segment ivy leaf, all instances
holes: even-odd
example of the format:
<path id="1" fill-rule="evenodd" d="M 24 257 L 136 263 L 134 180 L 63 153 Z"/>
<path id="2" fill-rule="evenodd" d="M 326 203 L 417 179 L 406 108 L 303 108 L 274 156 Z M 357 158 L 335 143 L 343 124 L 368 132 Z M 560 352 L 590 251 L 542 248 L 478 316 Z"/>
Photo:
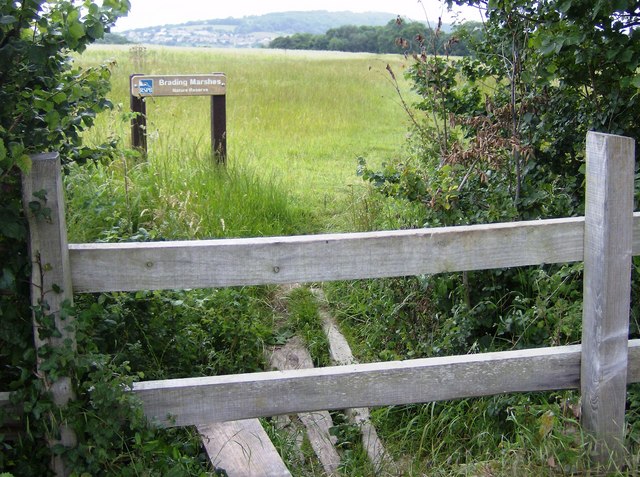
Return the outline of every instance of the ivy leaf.
<path id="1" fill-rule="evenodd" d="M 540 52 L 544 55 L 548 55 L 552 53 L 558 53 L 562 48 L 564 41 L 562 38 L 556 39 L 558 38 L 545 38 L 541 43 L 540 48 Z"/>
<path id="2" fill-rule="evenodd" d="M 78 40 L 84 36 L 85 32 L 84 26 L 79 22 L 75 22 L 70 25 L 68 30 L 70 35 L 74 40 Z"/>
<path id="3" fill-rule="evenodd" d="M 46 203 L 47 201 L 47 191 L 43 189 L 38 191 L 33 192 L 33 196 Z"/>
<path id="4" fill-rule="evenodd" d="M 14 16 L 10 15 L 3 15 L 5 16 L 0 16 L 0 25 L 9 25 L 17 22 L 17 20 Z"/>
<path id="5" fill-rule="evenodd" d="M 62 92 L 59 92 L 56 94 L 51 98 L 55 104 L 60 104 L 66 100 L 67 99 L 67 95 L 66 94 Z"/>
<path id="6" fill-rule="evenodd" d="M 16 161 L 16 165 L 23 173 L 27 174 L 31 171 L 32 165 L 32 161 L 29 155 L 25 154 L 19 156 Z M 2 152 L 0 149 L 0 161 L 2 158 Z"/>
<path id="7" fill-rule="evenodd" d="M 60 115 L 57 110 L 52 110 L 47 113 L 45 117 L 45 120 L 49 128 L 49 129 L 53 130 L 57 129 L 60 125 L 61 121 L 60 120 Z"/>
<path id="8" fill-rule="evenodd" d="M 89 26 L 87 30 L 87 34 L 92 38 L 97 39 L 103 38 L 105 30 L 101 23 L 96 23 L 90 26 Z"/>

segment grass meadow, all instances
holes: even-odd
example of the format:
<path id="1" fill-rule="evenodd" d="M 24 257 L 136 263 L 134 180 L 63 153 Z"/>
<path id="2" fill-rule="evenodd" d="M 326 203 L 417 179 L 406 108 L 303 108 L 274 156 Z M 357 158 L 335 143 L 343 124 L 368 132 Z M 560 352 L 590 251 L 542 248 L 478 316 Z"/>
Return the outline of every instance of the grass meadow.
<path id="1" fill-rule="evenodd" d="M 230 171 L 241 170 L 262 184 L 270 184 L 286 195 L 291 206 L 304 210 L 319 219 L 310 221 L 306 231 L 348 229 L 349 204 L 364 187 L 360 178 L 356 176 L 357 157 L 365 157 L 370 164 L 379 164 L 402 151 L 408 126 L 408 120 L 386 70 L 388 64 L 399 74 L 406 65 L 403 56 L 266 50 L 233 50 L 213 49 L 104 47 L 93 46 L 78 59 L 82 66 L 112 62 L 112 101 L 116 106 L 114 112 L 101 116 L 86 140 L 99 144 L 114 137 L 128 145 L 129 75 L 135 72 L 150 74 L 176 74 L 224 72 L 228 79 L 227 95 L 228 161 Z M 194 168 L 208 167 L 210 144 L 210 102 L 208 97 L 164 97 L 149 99 L 147 105 L 149 153 L 149 163 L 160 169 L 168 182 L 174 181 L 201 195 L 214 194 L 221 207 L 219 192 L 205 189 L 216 184 L 183 184 Z M 411 94 L 408 84 L 400 83 L 407 96 Z M 228 221 L 221 215 L 212 222 Z M 242 203 L 234 203 L 232 207 L 242 207 Z"/>

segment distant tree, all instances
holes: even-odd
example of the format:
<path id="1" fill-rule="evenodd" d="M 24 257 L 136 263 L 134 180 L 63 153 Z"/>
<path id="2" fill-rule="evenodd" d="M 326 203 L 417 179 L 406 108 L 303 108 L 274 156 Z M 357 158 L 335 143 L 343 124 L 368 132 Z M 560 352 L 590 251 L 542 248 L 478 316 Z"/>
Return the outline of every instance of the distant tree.
<path id="1" fill-rule="evenodd" d="M 348 25 L 330 29 L 320 35 L 295 34 L 287 37 L 279 37 L 273 40 L 269 46 L 273 48 L 304 49 L 358 52 L 383 53 L 404 53 L 409 54 L 421 52 L 426 39 L 426 43 L 432 43 L 436 47 L 428 53 L 439 54 L 464 55 L 468 53 L 468 49 L 463 45 L 457 36 L 439 32 L 438 41 L 434 43 L 428 39 L 434 38 L 434 32 L 421 22 L 408 22 L 392 20 L 383 26 L 362 26 Z M 450 40 L 455 37 L 455 42 Z"/>
<path id="2" fill-rule="evenodd" d="M 95 41 L 95 43 L 100 44 L 127 44 L 131 43 L 125 36 L 113 33 L 105 33 L 104 37 Z"/>

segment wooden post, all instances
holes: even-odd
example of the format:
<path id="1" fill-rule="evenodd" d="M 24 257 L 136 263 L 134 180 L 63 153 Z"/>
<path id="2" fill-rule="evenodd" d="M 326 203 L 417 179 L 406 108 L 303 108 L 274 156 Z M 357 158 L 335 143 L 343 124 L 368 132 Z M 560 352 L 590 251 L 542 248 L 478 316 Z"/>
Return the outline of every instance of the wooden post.
<path id="1" fill-rule="evenodd" d="M 212 157 L 215 157 L 218 164 L 226 164 L 227 151 L 226 140 L 226 95 L 213 95 L 211 98 L 211 139 Z"/>
<path id="2" fill-rule="evenodd" d="M 23 176 L 23 204 L 29 225 L 29 253 L 31 258 L 32 272 L 31 298 L 34 309 L 33 323 L 35 347 L 39 349 L 46 345 L 59 348 L 68 348 L 75 352 L 76 347 L 75 334 L 70 328 L 71 318 L 65 318 L 62 308 L 66 305 L 71 305 L 73 296 L 69 261 L 63 190 L 61 176 L 61 166 L 58 152 L 33 156 L 31 174 Z M 50 392 L 56 405 L 63 407 L 75 397 L 70 377 L 61 377 L 53 381 L 39 369 L 42 361 L 38 358 L 38 373 L 43 381 L 46 389 Z M 76 435 L 64 422 L 58 422 L 56 416 L 50 416 L 52 431 L 48 441 L 51 447 L 57 444 L 72 448 L 76 443 Z M 36 315 L 41 306 L 46 315 L 53 315 L 56 328 L 59 332 L 59 336 L 40 339 L 40 327 Z M 53 456 L 52 467 L 56 475 L 66 475 L 70 473 L 60 456 Z M 46 201 L 41 199 L 46 194 Z"/>
<path id="3" fill-rule="evenodd" d="M 587 164 L 584 253 L 584 300 L 581 371 L 582 415 L 583 426 L 596 440 L 593 456 L 595 462 L 607 466 L 620 465 L 624 458 L 625 403 L 626 399 L 632 240 L 635 142 L 629 138 L 599 133 L 589 132 L 587 139 Z"/>
<path id="4" fill-rule="evenodd" d="M 144 98 L 130 93 L 130 107 L 132 112 L 135 113 L 131 120 L 131 137 L 132 147 L 139 150 L 145 154 L 147 154 L 146 113 L 146 103 Z M 131 78 L 137 75 L 131 75 L 130 78 Z"/>

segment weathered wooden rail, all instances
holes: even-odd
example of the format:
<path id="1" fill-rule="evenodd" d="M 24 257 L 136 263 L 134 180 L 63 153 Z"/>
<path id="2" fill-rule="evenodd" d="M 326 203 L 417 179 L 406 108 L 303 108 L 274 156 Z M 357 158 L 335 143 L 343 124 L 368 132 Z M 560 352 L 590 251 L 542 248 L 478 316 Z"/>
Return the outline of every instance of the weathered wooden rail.
<path id="1" fill-rule="evenodd" d="M 598 442 L 593 458 L 602 463 L 623 458 L 624 410 L 627 383 L 640 382 L 640 340 L 628 341 L 631 261 L 632 254 L 640 255 L 640 214 L 633 214 L 634 140 L 622 137 L 590 132 L 587 139 L 587 199 L 585 217 L 499 224 L 401 231 L 288 237 L 122 244 L 66 244 L 66 239 L 32 243 L 32 251 L 44 263 L 71 264 L 49 272 L 52 283 L 72 283 L 66 294 L 87 292 L 214 287 L 389 277 L 581 261 L 585 261 L 583 334 L 582 345 L 286 371 L 141 382 L 132 389 L 141 399 L 147 416 L 164 426 L 179 426 L 309 411 L 414 403 L 503 393 L 578 388 L 582 391 L 583 424 Z M 52 179 L 41 176 L 55 158 L 48 156 L 35 159 L 27 190 L 50 189 Z M 50 227 L 32 218 L 32 228 Z M 50 236 L 41 230 L 36 236 Z"/>

